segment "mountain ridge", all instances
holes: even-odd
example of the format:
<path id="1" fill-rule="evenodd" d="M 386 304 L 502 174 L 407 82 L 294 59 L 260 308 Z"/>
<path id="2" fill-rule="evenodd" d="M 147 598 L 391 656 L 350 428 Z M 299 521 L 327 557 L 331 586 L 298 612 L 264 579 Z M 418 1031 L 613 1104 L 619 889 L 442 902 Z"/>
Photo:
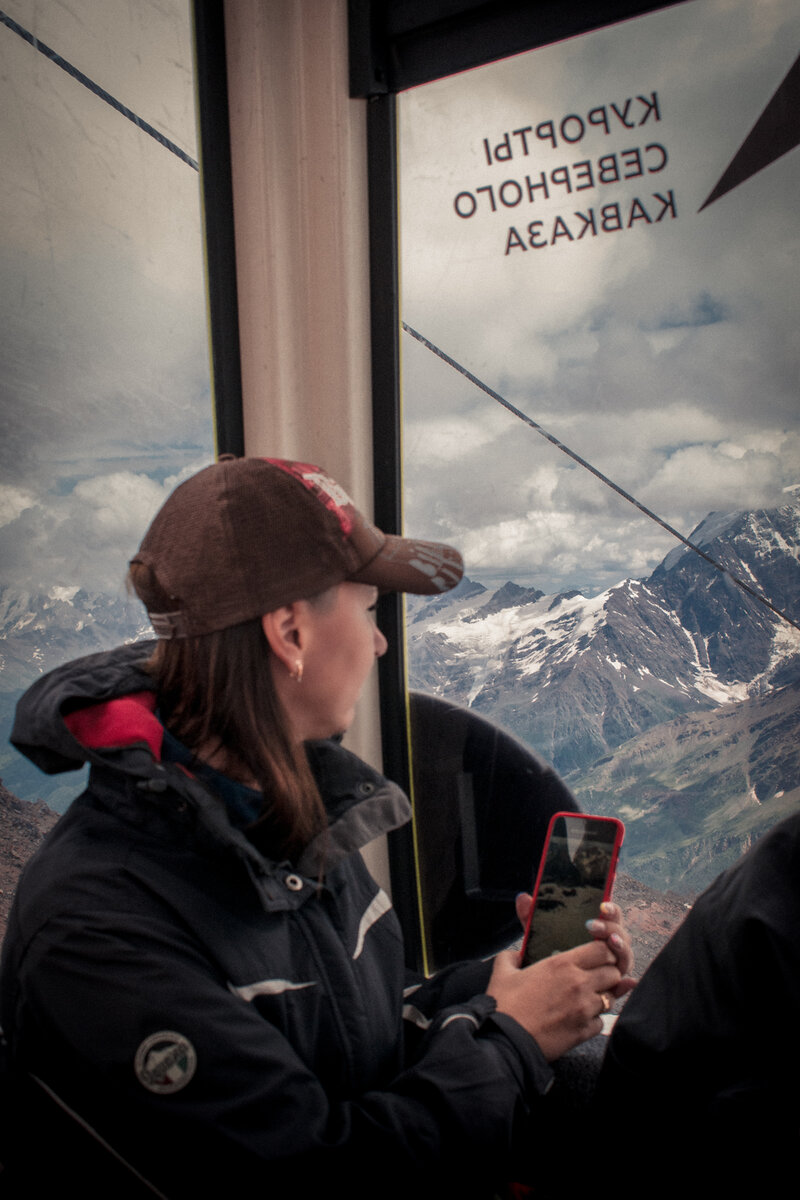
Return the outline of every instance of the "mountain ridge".
<path id="1" fill-rule="evenodd" d="M 470 592 L 439 598 L 428 616 L 424 601 L 413 603 L 409 635 L 409 675 L 412 688 L 434 691 L 503 723 L 565 773 L 587 765 L 618 745 L 662 720 L 769 691 L 800 675 L 800 633 L 687 549 L 672 551 L 647 580 L 626 580 L 592 598 L 573 592 L 533 599 L 536 589 L 523 589 L 521 603 L 508 586 L 479 593 L 480 607 L 470 604 Z M 788 614 L 800 620 L 800 511 L 794 503 L 775 511 L 776 523 L 768 521 L 772 509 L 707 518 L 693 533 L 757 584 L 770 584 Z"/>
<path id="2" fill-rule="evenodd" d="M 410 687 L 438 694 L 498 722 L 557 766 L 586 808 L 593 792 L 608 809 L 630 807 L 629 852 L 654 884 L 692 891 L 704 882 L 713 861 L 741 851 L 754 829 L 763 828 L 763 814 L 742 804 L 751 791 L 777 815 L 790 801 L 774 801 L 777 790 L 790 797 L 800 766 L 794 754 L 800 695 L 792 686 L 800 679 L 800 634 L 683 545 L 672 550 L 646 580 L 628 579 L 592 597 L 574 590 L 553 595 L 509 580 L 494 589 L 467 577 L 446 596 L 407 599 Z M 7 738 L 17 697 L 37 675 L 68 659 L 150 634 L 146 615 L 134 598 L 101 596 L 55 588 L 40 597 L 0 587 L 0 729 Z M 766 593 L 795 619 L 800 619 L 800 497 L 778 509 L 709 514 L 692 533 L 692 539 Z M 81 788 L 81 776 L 45 777 L 6 745 L 0 748 L 0 772 L 11 791 L 27 800 L 43 799 L 60 811 Z M 676 786 L 675 772 L 693 772 L 704 739 L 716 747 L 717 733 L 709 727 L 681 740 L 681 724 L 719 712 L 719 728 L 727 711 L 736 712 L 736 737 L 727 750 L 718 748 L 710 770 L 694 788 Z M 674 831 L 680 812 L 692 804 L 700 811 L 705 792 L 714 798 L 707 820 L 717 840 L 694 828 L 697 855 Z M 629 760 L 646 753 L 654 757 L 652 775 L 630 773 Z M 665 868 L 647 831 L 654 820 L 671 859 Z M 661 766 L 647 736 L 659 729 L 670 748 Z M 747 731 L 766 720 L 765 743 Z M 759 700 L 774 698 L 772 715 L 759 712 Z M 630 796 L 637 788 L 648 803 L 634 806 Z M 617 773 L 601 770 L 610 760 Z"/>
<path id="3" fill-rule="evenodd" d="M 626 580 L 592 597 L 576 592 L 535 598 L 535 590 L 507 583 L 500 588 L 476 590 L 468 579 L 462 594 L 440 599 L 427 615 L 424 601 L 413 601 L 408 637 L 410 685 L 472 708 L 510 730 L 563 773 L 584 808 L 627 814 L 629 830 L 625 862 L 650 885 L 693 894 L 748 847 L 752 839 L 799 803 L 800 758 L 795 749 L 800 718 L 800 633 L 683 545 L 670 552 L 646 580 Z M 708 515 L 691 537 L 796 619 L 800 618 L 800 507 L 794 502 L 773 510 Z M 660 734 L 671 748 L 664 761 L 638 774 L 624 764 L 654 753 L 647 738 Z M 677 778 L 703 765 L 703 741 L 714 748 L 692 788 Z M 699 721 L 696 746 L 685 728 Z M 761 742 L 750 731 L 762 722 Z"/>

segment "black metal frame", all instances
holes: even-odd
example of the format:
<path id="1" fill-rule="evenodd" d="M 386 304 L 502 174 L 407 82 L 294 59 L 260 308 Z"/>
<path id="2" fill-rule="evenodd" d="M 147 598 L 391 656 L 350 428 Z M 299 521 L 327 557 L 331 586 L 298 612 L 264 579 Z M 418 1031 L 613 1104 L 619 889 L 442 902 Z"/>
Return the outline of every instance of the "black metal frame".
<path id="1" fill-rule="evenodd" d="M 366 97 L 397 92 L 448 75 L 682 2 L 678 0 L 481 0 L 348 0 L 350 32 L 350 77 L 351 97 Z"/>
<path id="2" fill-rule="evenodd" d="M 235 246 L 227 74 L 223 0 L 193 0 L 193 15 L 200 168 L 207 275 L 216 448 L 218 454 L 229 453 L 240 455 L 244 454 L 244 431 Z"/>
<path id="3" fill-rule="evenodd" d="M 400 388 L 399 384 L 400 332 L 398 264 L 397 173 L 395 96 L 383 93 L 367 100 L 367 135 L 369 174 L 369 214 L 371 357 L 372 366 L 374 514 L 378 527 L 389 533 L 402 533 Z M 387 774 L 410 795 L 411 788 L 402 597 L 394 593 L 379 600 L 378 622 L 387 635 L 388 650 L 379 663 L 380 707 L 383 764 Z M 412 828 L 408 825 L 389 836 L 388 846 L 393 902 L 404 930 L 409 965 L 422 968 L 422 933 L 416 887 L 416 871 Z"/>

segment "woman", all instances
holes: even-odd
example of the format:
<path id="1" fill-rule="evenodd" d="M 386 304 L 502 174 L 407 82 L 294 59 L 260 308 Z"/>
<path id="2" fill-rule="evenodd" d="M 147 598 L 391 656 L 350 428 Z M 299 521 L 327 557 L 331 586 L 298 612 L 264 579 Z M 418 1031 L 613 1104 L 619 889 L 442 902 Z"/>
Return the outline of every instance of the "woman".
<path id="1" fill-rule="evenodd" d="M 17 1068 L 33 1076 L 108 1149 L 128 1184 L 172 1197 L 200 1195 L 240 1181 L 317 1196 L 338 1189 L 356 1195 L 487 1194 L 505 1175 L 519 1125 L 541 1104 L 552 1077 L 548 1063 L 597 1031 L 609 998 L 627 990 L 630 952 L 613 905 L 588 945 L 520 971 L 510 951 L 489 964 L 464 964 L 421 984 L 412 995 L 416 1040 L 405 1046 L 402 1016 L 404 977 L 401 938 L 389 904 L 354 850 L 409 819 L 407 798 L 333 740 L 349 726 L 363 682 L 387 643 L 372 619 L 378 591 L 444 592 L 461 579 L 461 558 L 449 547 L 385 536 L 360 515 L 344 492 L 317 467 L 277 460 L 221 460 L 178 487 L 157 515 L 131 565 L 131 578 L 160 640 L 82 659 L 43 678 L 21 703 L 12 740 L 47 771 L 92 764 L 89 784 L 24 873 L 9 926 L 3 965 L 3 1023 Z M 100 1165 L 83 1173 L 82 1195 L 100 1194 Z"/>

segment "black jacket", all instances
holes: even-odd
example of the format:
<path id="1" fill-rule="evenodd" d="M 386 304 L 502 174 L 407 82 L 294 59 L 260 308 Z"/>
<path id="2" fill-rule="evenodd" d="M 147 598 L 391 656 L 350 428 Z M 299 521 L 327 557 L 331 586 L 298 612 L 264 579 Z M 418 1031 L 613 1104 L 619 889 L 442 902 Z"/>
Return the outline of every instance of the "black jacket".
<path id="1" fill-rule="evenodd" d="M 629 999 L 611 1037 L 595 1098 L 594 1122 L 610 1112 L 627 1139 L 626 1161 L 635 1180 L 649 1174 L 657 1156 L 659 1187 L 683 1194 L 688 1180 L 693 1195 L 771 1195 L 783 1190 L 786 1170 L 796 1177 L 800 1130 L 800 820 L 800 813 L 777 825 L 699 897 L 685 921 L 652 964 Z"/>
<path id="2" fill-rule="evenodd" d="M 453 1187 L 453 1194 L 478 1195 L 491 1179 L 503 1178 L 516 1130 L 552 1076 L 534 1041 L 484 993 L 489 967 L 470 963 L 425 982 L 404 1002 L 417 1030 L 410 1053 L 403 1030 L 404 978 L 401 934 L 390 904 L 354 851 L 409 817 L 404 795 L 334 742 L 315 743 L 308 751 L 329 815 L 329 830 L 294 864 L 267 861 L 229 820 L 224 805 L 183 767 L 159 761 L 162 731 L 153 710 L 152 683 L 140 667 L 150 648 L 141 644 L 77 661 L 41 679 L 20 703 L 12 741 L 49 773 L 91 762 L 90 783 L 24 870 L 9 924 L 2 962 L 2 1021 L 16 1070 L 40 1080 L 61 1112 L 75 1113 L 129 1169 L 167 1197 L 208 1195 L 213 1187 L 257 1180 L 304 1195 L 422 1195 Z M 78 1185 L 83 1196 L 94 1195 L 90 1177 Z"/>

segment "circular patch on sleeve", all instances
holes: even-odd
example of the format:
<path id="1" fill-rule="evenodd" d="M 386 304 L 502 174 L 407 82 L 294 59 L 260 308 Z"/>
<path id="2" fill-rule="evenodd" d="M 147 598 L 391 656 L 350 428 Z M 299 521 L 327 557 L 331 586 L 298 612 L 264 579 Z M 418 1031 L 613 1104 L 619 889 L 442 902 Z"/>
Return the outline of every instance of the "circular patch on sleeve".
<path id="1" fill-rule="evenodd" d="M 190 1082 L 196 1070 L 197 1058 L 194 1048 L 186 1037 L 174 1031 L 160 1031 L 150 1036 L 143 1041 L 136 1052 L 134 1066 L 136 1076 L 140 1083 L 150 1091 L 159 1094 L 168 1094 L 178 1092 Z"/>

